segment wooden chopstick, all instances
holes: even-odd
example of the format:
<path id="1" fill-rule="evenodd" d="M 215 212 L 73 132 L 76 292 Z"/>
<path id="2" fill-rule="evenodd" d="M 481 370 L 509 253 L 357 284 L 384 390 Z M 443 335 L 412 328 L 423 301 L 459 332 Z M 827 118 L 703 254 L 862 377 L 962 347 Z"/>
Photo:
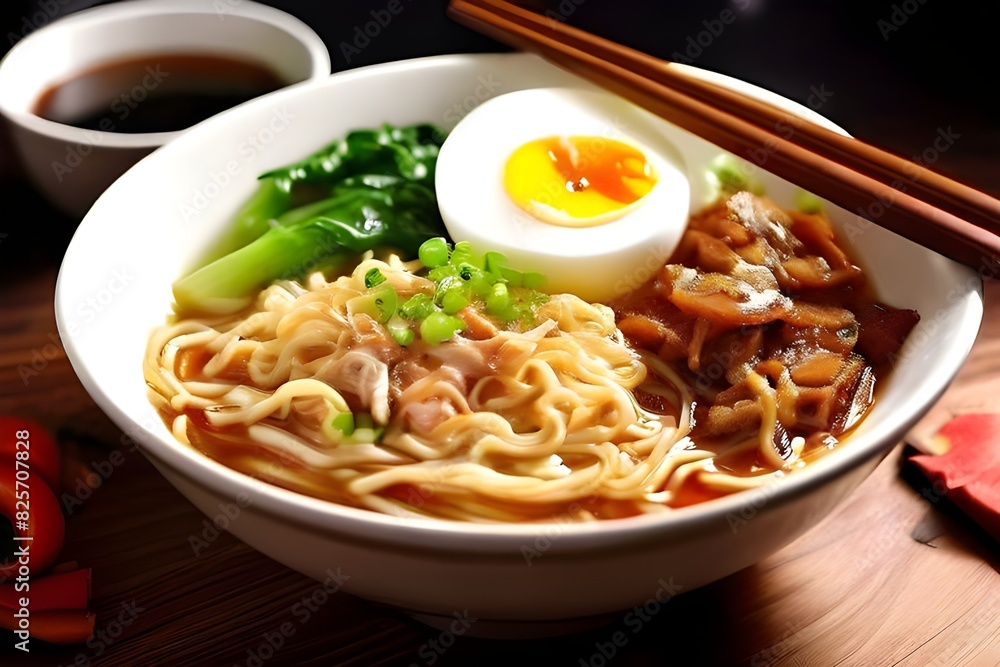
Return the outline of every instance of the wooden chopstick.
<path id="1" fill-rule="evenodd" d="M 757 156 L 758 166 L 860 215 L 854 229 L 860 234 L 871 220 L 903 236 L 972 267 L 989 266 L 1000 253 L 1000 240 L 990 229 L 1000 229 L 1000 202 L 936 174 L 933 178 L 917 177 L 920 188 L 913 188 L 912 171 L 895 171 L 891 161 L 881 162 L 875 171 L 888 183 L 872 175 L 873 146 L 867 158 L 856 156 L 854 148 L 863 142 L 848 138 L 838 146 L 828 147 L 823 140 L 828 131 L 810 132 L 812 147 L 791 141 L 802 137 L 804 132 L 785 133 L 760 105 L 746 113 L 746 97 L 730 93 L 719 103 L 720 86 L 670 85 L 652 70 L 669 70 L 669 63 L 644 55 L 639 63 L 620 54 L 631 51 L 620 45 L 546 19 L 502 0 L 452 0 L 448 9 L 450 17 L 500 41 L 536 53 L 739 156 Z M 892 182 L 902 181 L 909 192 L 893 189 Z M 775 110 L 788 126 L 792 117 L 786 112 Z M 931 197 L 919 198 L 914 194 L 934 191 Z M 798 130 L 810 123 L 803 120 Z M 967 219 L 979 220 L 981 227 Z M 689 84 L 694 77 L 683 77 Z"/>
<path id="2" fill-rule="evenodd" d="M 814 152 L 902 191 L 907 191 L 930 204 L 995 233 L 1000 233 L 1000 200 L 906 159 L 806 120 L 774 105 L 692 76 L 683 68 L 560 22 L 551 20 L 505 0 L 481 0 L 473 4 L 489 7 L 497 13 L 541 31 L 547 30 L 568 45 L 673 88 L 785 137 Z"/>

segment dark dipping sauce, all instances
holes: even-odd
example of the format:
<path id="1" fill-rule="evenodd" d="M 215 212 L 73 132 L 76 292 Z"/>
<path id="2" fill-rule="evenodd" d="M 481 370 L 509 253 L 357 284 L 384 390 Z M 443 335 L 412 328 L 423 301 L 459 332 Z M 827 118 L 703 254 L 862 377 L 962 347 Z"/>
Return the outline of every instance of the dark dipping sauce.
<path id="1" fill-rule="evenodd" d="M 207 54 L 156 54 L 113 61 L 83 72 L 47 89 L 36 102 L 34 113 L 45 119 L 89 130 L 124 133 L 150 133 L 182 130 L 236 105 L 290 84 L 261 63 Z"/>

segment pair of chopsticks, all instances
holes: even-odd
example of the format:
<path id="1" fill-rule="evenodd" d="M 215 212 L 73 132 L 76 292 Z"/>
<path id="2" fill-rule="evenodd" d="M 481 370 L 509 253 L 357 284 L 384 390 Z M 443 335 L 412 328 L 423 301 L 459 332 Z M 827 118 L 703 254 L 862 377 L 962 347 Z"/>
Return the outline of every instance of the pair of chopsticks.
<path id="1" fill-rule="evenodd" d="M 989 195 L 861 141 L 840 134 L 772 105 L 697 78 L 684 68 L 541 15 L 504 0 L 451 0 L 447 13 L 451 18 L 496 40 L 539 55 L 758 166 L 887 229 L 971 267 L 992 267 L 1000 252 L 1000 202 Z"/>

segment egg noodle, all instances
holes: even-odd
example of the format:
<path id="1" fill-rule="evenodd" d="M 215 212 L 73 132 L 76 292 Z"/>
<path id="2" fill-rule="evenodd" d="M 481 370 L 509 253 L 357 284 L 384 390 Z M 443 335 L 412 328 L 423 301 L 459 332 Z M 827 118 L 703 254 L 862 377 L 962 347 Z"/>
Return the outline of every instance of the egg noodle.
<path id="1" fill-rule="evenodd" d="M 438 238 L 425 243 L 424 263 L 366 251 L 331 281 L 314 271 L 300 283 L 279 279 L 258 293 L 249 308 L 228 314 L 183 310 L 152 333 L 143 362 L 151 400 L 177 439 L 236 471 L 311 496 L 389 514 L 487 522 L 609 519 L 668 510 L 770 483 L 832 450 L 873 404 L 876 377 L 887 368 L 920 315 L 874 301 L 862 273 L 836 244 L 825 214 L 785 213 L 766 200 L 741 191 L 692 217 L 680 247 L 654 280 L 607 304 L 588 303 L 571 294 L 546 295 L 523 286 L 487 285 L 502 300 L 468 300 L 442 288 L 459 284 L 471 290 L 486 275 Z M 415 315 L 422 302 L 436 314 Z M 484 265 L 505 270 L 493 256 Z"/>
<path id="2" fill-rule="evenodd" d="M 573 520 L 588 520 L 626 500 L 631 513 L 661 510 L 687 474 L 706 467 L 714 453 L 696 448 L 686 437 L 691 425 L 692 394 L 668 366 L 651 357 L 648 365 L 621 340 L 610 308 L 557 294 L 538 311 L 540 324 L 523 332 L 503 331 L 483 342 L 458 338 L 443 346 L 416 344 L 407 349 L 391 344 L 367 315 L 351 313 L 350 301 L 365 292 L 364 274 L 378 267 L 402 296 L 428 290 L 433 285 L 392 256 L 385 262 L 367 258 L 349 275 L 327 283 L 320 274 L 312 274 L 304 287 L 290 282 L 277 283 L 262 292 L 249 312 L 222 319 L 185 318 L 158 329 L 150 340 L 143 368 L 157 407 L 168 420 L 174 436 L 241 471 L 303 493 L 392 514 L 429 514 L 452 519 L 496 521 L 543 519 L 567 510 Z M 352 408 L 370 411 L 374 429 L 382 429 L 380 442 L 337 443 L 328 426 L 334 416 Z M 639 407 L 631 391 L 642 385 L 670 399 L 675 416 L 656 414 Z"/>

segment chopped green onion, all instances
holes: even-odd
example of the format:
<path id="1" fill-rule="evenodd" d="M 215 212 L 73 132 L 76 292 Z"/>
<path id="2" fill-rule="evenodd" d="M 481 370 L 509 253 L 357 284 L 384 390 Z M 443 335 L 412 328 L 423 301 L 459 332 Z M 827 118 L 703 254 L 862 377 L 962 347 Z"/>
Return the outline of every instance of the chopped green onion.
<path id="1" fill-rule="evenodd" d="M 466 295 L 458 290 L 449 290 L 443 295 L 441 305 L 444 312 L 449 315 L 454 315 L 469 304 L 469 300 Z"/>
<path id="2" fill-rule="evenodd" d="M 523 283 L 523 274 L 519 271 L 506 267 L 500 267 L 500 273 L 503 279 L 512 287 L 520 287 Z"/>
<path id="3" fill-rule="evenodd" d="M 405 347 L 411 344 L 415 339 L 415 334 L 412 329 L 408 328 L 393 328 L 389 330 L 391 335 L 395 342 L 401 346 Z"/>
<path id="4" fill-rule="evenodd" d="M 459 266 L 463 263 L 475 264 L 470 242 L 465 241 L 460 241 L 455 244 L 451 254 L 451 259 L 450 261 L 453 266 Z"/>
<path id="5" fill-rule="evenodd" d="M 535 290 L 539 290 L 543 288 L 546 282 L 546 278 L 543 274 L 536 272 L 526 272 L 522 274 L 522 283 L 525 288 Z"/>
<path id="6" fill-rule="evenodd" d="M 404 347 L 410 345 L 415 338 L 415 334 L 407 322 L 398 315 L 395 315 L 387 324 L 387 328 L 391 336 L 396 343 Z"/>
<path id="7" fill-rule="evenodd" d="M 434 299 L 434 303 L 438 305 L 443 305 L 443 300 L 446 294 L 453 291 L 461 293 L 464 289 L 464 284 L 460 277 L 454 276 L 445 276 L 437 285 Z"/>
<path id="8" fill-rule="evenodd" d="M 486 298 L 486 312 L 491 315 L 498 316 L 510 306 L 510 298 L 507 286 L 503 283 L 498 283 L 492 286 L 490 293 Z"/>
<path id="9" fill-rule="evenodd" d="M 439 283 L 447 277 L 459 277 L 459 273 L 457 268 L 450 264 L 449 264 L 431 269 L 428 274 L 428 278 L 434 282 Z"/>
<path id="10" fill-rule="evenodd" d="M 524 309 L 513 303 L 509 303 L 505 306 L 497 309 L 492 315 L 505 323 L 520 321 L 530 314 Z"/>
<path id="11" fill-rule="evenodd" d="M 811 214 L 821 213 L 824 209 L 822 200 L 815 195 L 803 189 L 798 189 L 795 194 L 795 206 L 800 211 Z"/>
<path id="12" fill-rule="evenodd" d="M 380 440 L 384 432 L 384 428 L 370 428 L 366 427 L 364 428 L 358 428 L 353 435 L 351 441 L 356 444 L 369 443 L 378 443 Z"/>
<path id="13" fill-rule="evenodd" d="M 474 275 L 466 282 L 467 292 L 472 297 L 481 300 L 485 300 L 494 284 L 500 279 L 499 277 L 487 272 L 480 272 Z"/>
<path id="14" fill-rule="evenodd" d="M 486 253 L 484 257 L 484 267 L 486 271 L 499 277 L 500 277 L 502 268 L 507 267 L 508 262 L 506 256 L 501 253 L 492 251 Z"/>
<path id="15" fill-rule="evenodd" d="M 375 267 L 366 272 L 364 279 L 365 286 L 370 289 L 386 281 L 385 277 L 382 273 L 379 268 Z"/>
<path id="16" fill-rule="evenodd" d="M 398 316 L 419 324 L 419 335 L 426 342 L 433 345 L 450 339 L 467 327 L 462 319 L 455 317 L 462 309 L 472 306 L 505 326 L 513 323 L 522 328 L 534 325 L 535 308 L 548 300 L 548 296 L 539 290 L 545 283 L 545 275 L 535 272 L 523 273 L 509 267 L 507 257 L 501 253 L 490 251 L 477 258 L 470 243 L 461 241 L 451 247 L 444 238 L 438 237 L 424 242 L 421 247 L 421 260 L 429 269 L 427 276 L 436 285 L 433 298 L 423 293 L 415 295 L 399 306 Z M 388 325 L 393 339 L 403 345 L 409 344 L 414 331 L 410 324 Z"/>
<path id="17" fill-rule="evenodd" d="M 435 311 L 434 305 L 430 296 L 422 293 L 418 293 L 409 298 L 399 309 L 400 314 L 408 319 L 417 321 L 422 320 Z"/>
<path id="18" fill-rule="evenodd" d="M 442 266 L 448 263 L 450 253 L 447 241 L 442 237 L 433 237 L 424 242 L 418 249 L 418 256 L 421 262 L 429 268 L 434 268 Z"/>
<path id="19" fill-rule="evenodd" d="M 372 293 L 375 298 L 375 306 L 379 315 L 376 319 L 383 323 L 387 322 L 396 311 L 398 303 L 398 296 L 396 291 L 391 284 L 387 284 Z"/>
<path id="20" fill-rule="evenodd" d="M 460 331 L 465 329 L 465 323 L 460 319 L 442 312 L 433 312 L 424 319 L 420 325 L 420 334 L 423 340 L 432 346 L 449 340 L 453 337 Z"/>
<path id="21" fill-rule="evenodd" d="M 715 177 L 722 190 L 730 192 L 735 192 L 747 189 L 748 179 L 746 174 L 736 159 L 726 155 L 722 155 L 715 159 L 709 166 L 709 170 Z"/>
<path id="22" fill-rule="evenodd" d="M 385 283 L 368 294 L 352 299 L 350 303 L 353 312 L 366 314 L 381 323 L 385 323 L 397 312 L 398 298 L 396 290 L 391 284 Z"/>
<path id="23" fill-rule="evenodd" d="M 355 431 L 355 424 L 354 415 L 350 412 L 338 414 L 332 421 L 332 427 L 340 431 L 346 436 L 351 436 Z"/>

